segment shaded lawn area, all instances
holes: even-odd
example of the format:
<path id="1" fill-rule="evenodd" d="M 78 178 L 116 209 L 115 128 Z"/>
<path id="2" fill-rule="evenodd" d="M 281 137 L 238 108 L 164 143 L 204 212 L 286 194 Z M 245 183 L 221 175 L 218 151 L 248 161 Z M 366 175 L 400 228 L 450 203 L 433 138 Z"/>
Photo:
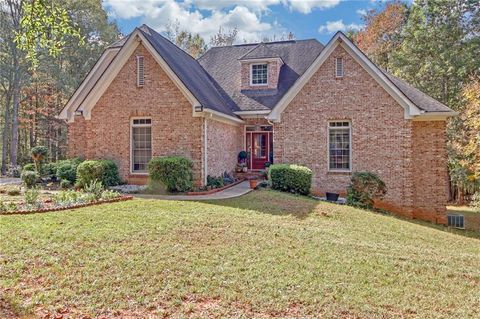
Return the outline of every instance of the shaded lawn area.
<path id="1" fill-rule="evenodd" d="M 348 207 L 319 202 L 303 197 L 263 190 L 238 198 L 207 203 L 146 200 L 136 200 L 61 212 L 20 216 L 0 216 L 0 317 L 64 312 L 75 317 L 82 315 L 130 316 L 219 317 L 291 317 L 308 316 L 380 318 L 384 317 L 457 318 L 476 317 L 480 304 L 480 240 L 461 236 L 390 217 Z"/>

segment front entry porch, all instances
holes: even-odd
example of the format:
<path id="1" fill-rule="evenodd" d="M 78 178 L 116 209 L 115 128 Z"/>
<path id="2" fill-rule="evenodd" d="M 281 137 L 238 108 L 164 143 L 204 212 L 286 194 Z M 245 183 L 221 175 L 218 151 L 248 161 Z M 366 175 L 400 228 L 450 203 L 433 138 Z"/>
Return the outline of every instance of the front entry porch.
<path id="1" fill-rule="evenodd" d="M 247 153 L 247 166 L 249 170 L 263 170 L 268 165 L 273 163 L 273 126 L 269 125 L 247 125 L 245 128 L 245 149 Z"/>

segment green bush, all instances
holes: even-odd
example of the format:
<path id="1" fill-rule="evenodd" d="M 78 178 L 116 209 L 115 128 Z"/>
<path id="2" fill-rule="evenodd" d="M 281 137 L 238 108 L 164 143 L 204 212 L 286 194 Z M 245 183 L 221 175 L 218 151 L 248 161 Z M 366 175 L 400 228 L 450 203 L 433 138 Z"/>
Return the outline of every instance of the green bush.
<path id="1" fill-rule="evenodd" d="M 373 208 L 374 200 L 378 199 L 382 199 L 385 195 L 387 191 L 385 183 L 375 174 L 370 172 L 357 172 L 352 175 L 351 180 L 351 184 L 347 190 L 347 204 L 358 207 L 370 209 Z"/>
<path id="2" fill-rule="evenodd" d="M 208 175 L 207 178 L 207 186 L 211 186 L 213 188 L 220 188 L 224 186 L 224 180 L 223 176 L 215 177 Z"/>
<path id="3" fill-rule="evenodd" d="M 193 185 L 193 176 L 192 171 L 193 165 L 192 161 L 184 157 L 178 156 L 173 156 L 169 157 L 160 157 L 152 158 L 149 163 L 148 166 L 149 175 L 152 182 L 162 182 L 170 192 L 183 192 L 191 190 Z"/>
<path id="4" fill-rule="evenodd" d="M 39 190 L 35 188 L 32 188 L 25 191 L 24 196 L 25 204 L 32 208 L 37 208 L 41 206 L 41 202 L 39 200 L 40 195 L 40 191 Z"/>
<path id="5" fill-rule="evenodd" d="M 114 186 L 119 184 L 120 182 L 117 165 L 111 160 L 87 160 L 78 165 L 77 170 L 77 181 L 76 185 L 83 188 L 91 183 L 96 180 L 100 182 L 105 186 Z"/>
<path id="6" fill-rule="evenodd" d="M 21 173 L 21 178 L 25 185 L 29 188 L 33 187 L 36 184 L 39 177 L 36 171 L 25 171 Z"/>
<path id="7" fill-rule="evenodd" d="M 269 165 L 268 177 L 272 184 L 272 188 L 277 190 L 301 194 L 305 195 L 309 194 L 310 189 L 312 180 L 312 171 L 307 167 L 302 166 L 293 164 L 275 164 L 270 166 Z"/>
<path id="8" fill-rule="evenodd" d="M 72 184 L 76 183 L 77 173 L 77 169 L 78 165 L 82 162 L 82 160 L 78 158 L 74 158 L 74 159 L 63 160 L 56 163 L 56 176 L 62 180 L 67 180 Z"/>
<path id="9" fill-rule="evenodd" d="M 53 163 L 46 163 L 42 166 L 41 173 L 44 176 L 56 176 L 57 168 L 57 164 L 52 162 Z"/>
<path id="10" fill-rule="evenodd" d="M 104 186 L 103 186 L 101 181 L 95 180 L 94 180 L 89 183 L 90 184 L 85 185 L 84 190 L 85 193 L 90 194 L 92 195 L 95 200 L 97 200 L 101 198 L 102 194 L 104 191 Z"/>
<path id="11" fill-rule="evenodd" d="M 24 165 L 22 169 L 22 172 L 27 171 L 36 171 L 35 164 L 33 163 L 29 163 L 25 165 Z"/>
<path id="12" fill-rule="evenodd" d="M 117 198 L 120 196 L 120 193 L 116 192 L 117 191 L 108 190 L 104 190 L 101 194 L 101 199 L 105 200 L 109 200 Z"/>
<path id="13" fill-rule="evenodd" d="M 72 182 L 71 181 L 66 179 L 62 179 L 60 182 L 60 187 L 63 189 L 67 189 L 71 187 L 72 186 Z"/>

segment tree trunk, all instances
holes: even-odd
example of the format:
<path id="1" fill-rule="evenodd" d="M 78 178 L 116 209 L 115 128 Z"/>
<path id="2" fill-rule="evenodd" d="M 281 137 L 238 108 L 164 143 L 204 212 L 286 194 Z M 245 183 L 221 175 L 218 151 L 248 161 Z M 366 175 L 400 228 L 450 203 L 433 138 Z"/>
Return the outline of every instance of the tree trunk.
<path id="1" fill-rule="evenodd" d="M 6 101 L 5 106 L 5 121 L 3 130 L 2 145 L 2 156 L 1 171 L 2 175 L 5 175 L 7 170 L 7 158 L 9 141 L 10 131 L 10 105 L 12 97 L 11 90 L 10 88 L 7 92 L 5 100 Z"/>
<path id="2" fill-rule="evenodd" d="M 14 68 L 13 91 L 13 96 L 12 119 L 12 138 L 10 148 L 10 162 L 12 166 L 17 166 L 18 144 L 18 132 L 19 126 L 18 119 L 18 115 L 20 100 L 20 67 L 18 59 L 18 49 L 14 48 L 13 64 Z"/>

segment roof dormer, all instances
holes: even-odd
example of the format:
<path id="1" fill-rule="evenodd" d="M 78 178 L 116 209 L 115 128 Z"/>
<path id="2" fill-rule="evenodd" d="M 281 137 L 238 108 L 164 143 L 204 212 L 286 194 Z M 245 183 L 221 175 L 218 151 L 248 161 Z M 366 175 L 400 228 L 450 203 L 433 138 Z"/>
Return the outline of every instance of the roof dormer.
<path id="1" fill-rule="evenodd" d="M 284 63 L 280 56 L 268 48 L 268 47 L 264 42 L 256 46 L 240 58 L 239 59 L 241 66 L 241 90 L 277 89 L 280 72 L 281 67 Z"/>

